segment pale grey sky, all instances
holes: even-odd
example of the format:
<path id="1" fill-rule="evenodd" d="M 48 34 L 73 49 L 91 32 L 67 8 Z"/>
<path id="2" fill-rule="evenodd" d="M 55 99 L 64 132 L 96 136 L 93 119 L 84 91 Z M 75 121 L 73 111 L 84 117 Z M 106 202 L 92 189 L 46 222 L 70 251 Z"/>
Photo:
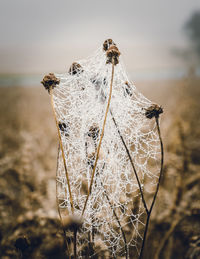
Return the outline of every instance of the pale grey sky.
<path id="1" fill-rule="evenodd" d="M 171 67 L 180 65 L 170 55 L 170 48 L 177 46 L 183 46 L 186 42 L 182 29 L 185 22 L 195 10 L 200 9 L 200 0 L 124 0 L 75 0 L 71 1 L 65 0 L 0 0 L 0 73 L 16 72 L 23 73 L 32 73 L 53 71 L 58 72 L 64 72 L 74 60 L 82 59 L 100 46 L 106 38 L 113 38 L 118 45 L 123 55 L 123 59 L 129 71 L 136 69 L 151 69 Z"/>

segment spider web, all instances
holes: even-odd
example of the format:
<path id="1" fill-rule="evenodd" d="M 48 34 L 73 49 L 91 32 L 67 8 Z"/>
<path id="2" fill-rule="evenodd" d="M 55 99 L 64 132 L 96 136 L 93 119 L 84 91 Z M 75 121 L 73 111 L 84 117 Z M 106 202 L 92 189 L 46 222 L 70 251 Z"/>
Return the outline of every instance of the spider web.
<path id="1" fill-rule="evenodd" d="M 106 258 L 115 257 L 124 257 L 127 250 L 132 259 L 138 255 L 142 240 L 146 216 L 139 188 L 125 145 L 128 149 L 138 175 L 147 204 L 152 198 L 158 178 L 158 164 L 160 157 L 159 139 L 156 129 L 155 121 L 146 118 L 145 111 L 152 103 L 142 95 L 128 79 L 121 61 L 115 66 L 112 96 L 94 179 L 92 190 L 83 217 L 83 226 L 78 232 L 78 258 L 84 257 L 88 253 Z M 98 144 L 101 134 L 109 93 L 111 77 L 112 64 L 106 64 L 106 57 L 105 52 L 100 47 L 93 55 L 86 59 L 79 61 L 80 67 L 75 73 L 57 74 L 56 77 L 60 79 L 60 83 L 53 91 L 53 98 L 67 165 L 74 207 L 74 215 L 81 216 L 88 192 Z M 72 215 L 69 193 L 61 151 L 59 148 L 57 172 L 57 198 L 62 217 L 68 214 Z"/>

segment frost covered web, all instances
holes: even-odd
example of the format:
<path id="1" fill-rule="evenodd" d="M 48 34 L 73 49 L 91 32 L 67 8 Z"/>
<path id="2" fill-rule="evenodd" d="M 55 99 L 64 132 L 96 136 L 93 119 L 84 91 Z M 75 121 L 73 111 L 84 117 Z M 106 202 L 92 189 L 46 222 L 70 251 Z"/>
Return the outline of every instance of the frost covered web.
<path id="1" fill-rule="evenodd" d="M 77 250 L 78 258 L 95 255 L 106 258 L 117 257 L 128 257 L 133 258 L 138 256 L 142 242 L 146 218 L 145 208 L 141 195 L 141 190 L 148 205 L 153 196 L 158 181 L 160 161 L 160 145 L 155 120 L 150 119 L 145 115 L 147 110 L 152 104 L 149 100 L 144 97 L 129 80 L 120 59 L 119 64 L 115 64 L 114 70 L 111 99 L 98 159 L 94 174 L 94 178 L 90 195 L 88 195 L 93 171 L 107 106 L 112 74 L 112 65 L 109 61 L 105 51 L 101 47 L 90 57 L 73 64 L 68 73 L 55 75 L 61 82 L 52 90 L 54 106 L 64 152 L 71 191 L 72 201 L 70 199 L 69 186 L 67 182 L 61 149 L 59 147 L 57 170 L 57 199 L 63 220 L 68 215 L 74 215 L 83 219 L 81 228 L 77 231 Z M 133 169 L 137 172 L 138 180 Z M 88 199 L 86 204 L 87 195 Z"/>

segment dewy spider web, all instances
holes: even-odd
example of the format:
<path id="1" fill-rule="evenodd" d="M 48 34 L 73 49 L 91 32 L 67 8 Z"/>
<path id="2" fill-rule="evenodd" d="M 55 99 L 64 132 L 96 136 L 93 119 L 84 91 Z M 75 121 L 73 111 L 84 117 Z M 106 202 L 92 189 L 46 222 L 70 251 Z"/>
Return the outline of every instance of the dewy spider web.
<path id="1" fill-rule="evenodd" d="M 56 75 L 61 83 L 52 90 L 54 105 L 66 162 L 72 197 L 74 212 L 70 203 L 70 195 L 66 177 L 61 148 L 58 154 L 57 179 L 57 199 L 62 218 L 72 214 L 81 218 L 83 212 L 83 226 L 78 230 L 77 239 L 78 257 L 101 255 L 105 258 L 129 256 L 133 258 L 138 256 L 142 241 L 146 218 L 145 209 L 141 195 L 141 189 L 148 206 L 148 200 L 152 199 L 159 178 L 160 144 L 155 121 L 145 117 L 145 112 L 153 104 L 144 97 L 128 79 L 121 61 L 115 65 L 112 95 L 108 113 L 97 165 L 95 171 L 93 185 L 84 211 L 84 208 L 90 183 L 100 137 L 108 100 L 112 71 L 112 65 L 107 62 L 106 52 L 100 47 L 91 57 L 73 64 L 69 73 Z M 140 182 L 139 187 L 127 150 L 131 158 Z"/>

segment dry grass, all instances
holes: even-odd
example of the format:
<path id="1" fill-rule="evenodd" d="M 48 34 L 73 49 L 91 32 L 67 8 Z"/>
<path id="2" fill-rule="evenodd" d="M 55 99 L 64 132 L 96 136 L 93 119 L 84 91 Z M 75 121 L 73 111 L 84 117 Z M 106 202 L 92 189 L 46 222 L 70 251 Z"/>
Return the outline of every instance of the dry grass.
<path id="1" fill-rule="evenodd" d="M 20 258 L 20 253 L 14 247 L 15 240 L 20 236 L 29 234 L 29 247 L 26 252 L 29 258 L 52 258 L 53 253 L 59 254 L 59 258 L 64 258 L 64 250 L 63 240 L 58 227 L 55 193 L 55 179 L 57 148 L 57 140 L 56 129 L 51 109 L 49 96 L 42 87 L 29 88 L 12 87 L 8 88 L 0 88 L 1 99 L 0 106 L 0 116 L 1 120 L 0 129 L 0 217 L 1 224 L 0 229 L 0 258 Z M 161 128 L 165 146 L 165 165 L 164 176 L 152 216 L 152 221 L 150 225 L 149 237 L 147 241 L 145 258 L 181 258 L 188 253 L 197 253 L 197 247 L 193 245 L 200 236 L 200 232 L 196 232 L 200 227 L 200 208 L 199 201 L 200 193 L 199 188 L 200 178 L 198 174 L 200 167 L 200 126 L 199 113 L 200 107 L 199 100 L 200 94 L 199 85 L 200 81 L 196 79 L 192 80 L 187 79 L 178 81 L 146 82 L 140 82 L 136 83 L 137 88 L 150 99 L 162 105 L 164 110 L 161 121 Z M 37 238 L 41 235 L 47 236 L 42 240 Z M 56 244 L 53 234 L 58 235 Z M 47 221 L 51 228 L 46 228 Z M 49 244 L 45 247 L 45 242 Z"/>

